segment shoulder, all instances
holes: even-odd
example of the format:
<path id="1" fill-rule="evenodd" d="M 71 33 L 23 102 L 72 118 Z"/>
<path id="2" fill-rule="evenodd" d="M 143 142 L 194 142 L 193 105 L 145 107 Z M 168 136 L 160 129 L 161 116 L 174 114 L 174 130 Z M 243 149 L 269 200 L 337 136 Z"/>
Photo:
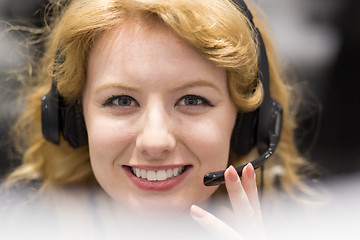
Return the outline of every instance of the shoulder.
<path id="1" fill-rule="evenodd" d="M 28 238 L 28 234 L 33 233 L 38 233 L 44 230 L 42 226 L 46 226 L 46 228 L 54 230 L 56 225 L 55 219 L 53 218 L 53 214 L 48 207 L 42 204 L 43 202 L 40 196 L 42 181 L 32 181 L 30 182 L 23 182 L 10 186 L 1 186 L 0 193 L 0 225 L 5 232 L 1 232 L 1 236 L 14 237 L 14 239 L 23 239 Z M 45 221 L 46 218 L 46 225 L 44 225 Z"/>
<path id="2" fill-rule="evenodd" d="M 36 198 L 42 185 L 42 182 L 38 180 L 31 180 L 33 181 L 25 182 L 19 182 L 10 186 L 8 186 L 4 184 L 0 186 L 0 197 L 1 207 L 5 207 L 10 204 L 11 205 L 16 204 L 22 202 L 23 204 L 26 200 L 29 203 Z"/>
<path id="3" fill-rule="evenodd" d="M 0 188 L 0 214 L 9 218 L 16 218 L 22 215 L 23 216 L 28 213 L 30 213 L 39 207 L 40 201 L 38 201 L 40 189 L 42 184 L 40 181 L 32 181 L 30 182 L 23 182 L 19 183 L 9 186 L 2 185 Z M 3 220 L 6 218 L 2 218 Z"/>

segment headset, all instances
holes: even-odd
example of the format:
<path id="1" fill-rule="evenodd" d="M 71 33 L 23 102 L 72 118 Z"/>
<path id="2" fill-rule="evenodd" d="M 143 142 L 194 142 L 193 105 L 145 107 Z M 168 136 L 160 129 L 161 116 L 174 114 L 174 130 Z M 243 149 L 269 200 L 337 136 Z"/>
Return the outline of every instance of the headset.
<path id="1" fill-rule="evenodd" d="M 79 100 L 74 104 L 66 104 L 63 98 L 59 93 L 57 89 L 57 82 L 53 77 L 52 84 L 49 92 L 42 96 L 41 101 L 41 111 L 42 133 L 43 137 L 54 144 L 60 144 L 60 134 L 61 132 L 64 138 L 72 148 L 77 148 L 86 144 L 87 144 L 87 133 L 83 116 L 82 106 Z M 61 61 L 59 47 L 56 52 L 55 64 L 63 62 Z M 54 71 L 54 76 L 55 76 L 55 69 Z"/>
<path id="2" fill-rule="evenodd" d="M 264 98 L 262 103 L 259 108 L 252 112 L 246 113 L 238 113 L 231 138 L 231 150 L 239 155 L 245 155 L 256 146 L 260 156 L 251 162 L 255 170 L 260 167 L 273 155 L 277 146 L 280 136 L 282 121 L 282 106 L 270 96 L 270 81 L 268 61 L 266 52 L 264 42 L 259 30 L 255 27 L 252 14 L 243 0 L 232 0 L 248 19 L 251 25 L 249 30 L 254 31 L 257 41 L 259 53 L 258 64 L 258 75 L 264 89 Z M 43 137 L 52 143 L 59 144 L 60 140 L 60 133 L 62 133 L 63 137 L 74 149 L 87 144 L 87 133 L 80 102 L 73 104 L 66 104 L 62 96 L 58 93 L 56 80 L 53 79 L 51 88 L 49 92 L 42 96 L 41 102 L 42 130 Z M 205 186 L 213 186 L 225 183 L 224 176 L 225 170 L 206 174 L 203 180 Z M 242 176 L 242 171 L 247 164 L 235 168 L 239 176 Z M 56 53 L 55 63 L 61 63 L 59 48 Z"/>
<path id="3" fill-rule="evenodd" d="M 243 0 L 233 0 L 250 22 L 250 30 L 254 32 L 257 37 L 258 51 L 258 75 L 264 89 L 264 98 L 262 103 L 259 108 L 252 112 L 248 113 L 239 113 L 234 127 L 231 139 L 231 147 L 232 151 L 239 155 L 246 155 L 256 145 L 260 156 L 251 162 L 255 170 L 261 166 L 272 156 L 278 144 L 280 136 L 282 123 L 282 106 L 275 100 L 270 97 L 270 78 L 268 60 L 264 42 L 260 32 L 254 23 L 252 14 Z M 225 182 L 224 177 L 224 171 L 219 171 L 206 174 L 203 181 L 206 186 L 212 186 L 222 184 Z M 247 164 L 235 168 L 239 176 L 242 176 L 242 171 Z M 263 182 L 263 177 L 261 179 Z"/>

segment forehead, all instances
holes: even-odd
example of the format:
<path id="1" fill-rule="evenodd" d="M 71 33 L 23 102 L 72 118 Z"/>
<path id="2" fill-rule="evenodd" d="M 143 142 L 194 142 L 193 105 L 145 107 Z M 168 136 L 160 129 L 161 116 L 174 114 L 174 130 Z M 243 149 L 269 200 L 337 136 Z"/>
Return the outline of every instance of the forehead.
<path id="1" fill-rule="evenodd" d="M 140 18 L 132 18 L 123 22 L 112 29 L 107 31 L 96 40 L 90 52 L 89 57 L 87 75 L 97 79 L 97 81 L 107 81 L 101 74 L 106 73 L 107 77 L 125 76 L 134 83 L 138 79 L 146 79 L 150 81 L 163 78 L 168 76 L 173 81 L 185 79 L 192 79 L 201 78 L 210 79 L 215 77 L 223 78 L 225 71 L 217 67 L 212 63 L 201 55 L 197 49 L 181 37 L 174 33 L 174 31 L 158 20 L 147 20 Z"/>
<path id="2" fill-rule="evenodd" d="M 105 32 L 97 39 L 95 41 L 90 52 L 94 55 L 108 58 L 121 55 L 124 63 L 129 62 L 129 60 L 137 60 L 133 57 L 149 57 L 144 53 L 151 52 L 153 58 L 160 54 L 168 53 L 169 59 L 170 61 L 175 51 L 177 57 L 185 57 L 189 58 L 193 57 L 200 58 L 198 50 L 185 40 L 180 37 L 171 29 L 159 20 L 150 18 L 148 20 L 141 17 L 131 17 L 113 28 Z M 188 51 L 183 51 L 185 49 Z"/>

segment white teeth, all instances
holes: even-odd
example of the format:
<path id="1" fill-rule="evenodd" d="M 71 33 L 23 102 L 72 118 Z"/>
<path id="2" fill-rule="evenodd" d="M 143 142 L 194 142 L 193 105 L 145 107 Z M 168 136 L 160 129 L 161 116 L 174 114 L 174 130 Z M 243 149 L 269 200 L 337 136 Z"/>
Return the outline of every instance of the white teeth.
<path id="1" fill-rule="evenodd" d="M 147 179 L 150 181 L 155 181 L 157 179 L 157 175 L 155 171 L 147 171 Z"/>
<path id="2" fill-rule="evenodd" d="M 178 168 L 174 168 L 173 170 L 173 174 L 174 176 L 178 176 L 180 171 L 180 169 Z"/>
<path id="3" fill-rule="evenodd" d="M 137 168 L 135 170 L 135 174 L 138 178 L 141 177 L 141 169 Z"/>
<path id="4" fill-rule="evenodd" d="M 173 170 L 171 169 L 167 169 L 166 172 L 166 178 L 171 178 L 173 175 Z"/>
<path id="5" fill-rule="evenodd" d="M 132 172 L 136 177 L 146 179 L 150 181 L 161 181 L 169 179 L 180 175 L 185 171 L 185 167 L 181 167 L 170 169 L 155 171 L 147 170 L 138 168 L 130 167 L 130 168 Z"/>
<path id="6" fill-rule="evenodd" d="M 155 180 L 160 181 L 161 181 L 166 179 L 166 174 L 165 170 L 160 170 L 162 171 L 157 171 L 157 179 Z"/>
<path id="7" fill-rule="evenodd" d="M 141 169 L 141 178 L 147 178 L 147 171 L 143 169 Z"/>

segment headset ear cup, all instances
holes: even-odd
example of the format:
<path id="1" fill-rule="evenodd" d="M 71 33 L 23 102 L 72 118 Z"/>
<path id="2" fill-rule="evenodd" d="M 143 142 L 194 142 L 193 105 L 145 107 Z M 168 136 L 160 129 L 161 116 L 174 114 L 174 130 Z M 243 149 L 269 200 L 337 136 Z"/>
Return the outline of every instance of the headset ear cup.
<path id="1" fill-rule="evenodd" d="M 59 95 L 56 89 L 56 85 L 53 83 L 50 91 L 41 97 L 41 113 L 42 133 L 43 137 L 47 140 L 53 143 L 58 144 L 59 144 L 59 137 L 60 133 L 59 128 Z"/>
<path id="2" fill-rule="evenodd" d="M 270 142 L 277 145 L 278 141 L 280 137 L 282 122 L 282 106 L 275 100 L 271 99 L 267 99 L 259 109 L 259 119 L 257 137 L 257 145 L 259 153 L 265 152 L 269 147 Z M 269 139 L 275 136 L 277 140 L 276 141 Z"/>
<path id="3" fill-rule="evenodd" d="M 256 143 L 257 129 L 258 114 L 258 110 L 252 112 L 246 113 L 238 113 L 237 117 L 232 134 L 231 141 L 231 150 L 235 153 L 239 155 L 243 156 L 250 152 L 250 150 L 254 147 Z"/>
<path id="4" fill-rule="evenodd" d="M 73 148 L 76 148 L 84 145 L 87 144 L 87 133 L 85 123 L 83 116 L 81 104 L 79 103 L 75 104 L 66 106 L 63 106 L 62 111 L 62 132 L 65 139 Z"/>

